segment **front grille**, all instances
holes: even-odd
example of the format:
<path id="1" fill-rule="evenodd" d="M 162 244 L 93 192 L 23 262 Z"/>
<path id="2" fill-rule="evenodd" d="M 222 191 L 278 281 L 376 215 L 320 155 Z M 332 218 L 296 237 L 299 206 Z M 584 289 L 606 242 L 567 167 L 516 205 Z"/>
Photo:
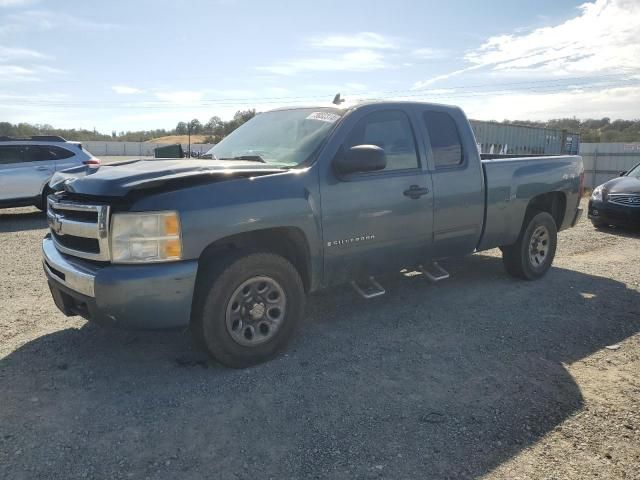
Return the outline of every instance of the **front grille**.
<path id="1" fill-rule="evenodd" d="M 80 203 L 58 198 L 54 195 L 49 195 L 47 202 L 47 219 L 56 248 L 61 252 L 70 255 L 96 261 L 108 261 L 110 258 L 108 240 L 109 205 Z"/>
<path id="2" fill-rule="evenodd" d="M 60 245 L 66 248 L 89 253 L 96 254 L 100 254 L 100 245 L 98 240 L 93 238 L 88 238 L 71 235 L 59 235 L 54 232 L 52 232 L 54 240 Z"/>
<path id="3" fill-rule="evenodd" d="M 636 207 L 640 207 L 640 194 L 608 194 L 608 202 L 616 204 L 626 206 Z"/>

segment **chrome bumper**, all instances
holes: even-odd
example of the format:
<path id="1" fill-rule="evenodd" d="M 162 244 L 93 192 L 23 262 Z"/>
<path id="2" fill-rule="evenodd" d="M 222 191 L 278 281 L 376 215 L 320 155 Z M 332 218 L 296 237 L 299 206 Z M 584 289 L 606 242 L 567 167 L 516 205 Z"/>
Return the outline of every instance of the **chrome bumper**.
<path id="1" fill-rule="evenodd" d="M 43 239 L 42 247 L 43 255 L 43 265 L 45 270 L 50 278 L 71 289 L 86 296 L 95 297 L 95 292 L 94 288 L 96 272 L 99 268 L 75 261 L 61 254 L 56 248 L 52 239 L 48 237 Z"/>

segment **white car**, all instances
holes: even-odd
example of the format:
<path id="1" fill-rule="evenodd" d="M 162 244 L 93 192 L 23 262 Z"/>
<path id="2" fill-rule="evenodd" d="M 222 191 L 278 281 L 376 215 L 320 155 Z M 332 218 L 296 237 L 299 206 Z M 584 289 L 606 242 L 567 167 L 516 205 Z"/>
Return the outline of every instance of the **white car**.
<path id="1" fill-rule="evenodd" d="M 59 136 L 33 136 L 25 139 L 20 139 L 8 137 L 0 137 L 0 208 L 24 206 L 32 205 L 42 209 L 46 209 L 46 197 L 50 192 L 47 184 L 55 172 L 83 165 L 99 165 L 100 161 L 89 152 L 78 142 L 70 142 Z"/>

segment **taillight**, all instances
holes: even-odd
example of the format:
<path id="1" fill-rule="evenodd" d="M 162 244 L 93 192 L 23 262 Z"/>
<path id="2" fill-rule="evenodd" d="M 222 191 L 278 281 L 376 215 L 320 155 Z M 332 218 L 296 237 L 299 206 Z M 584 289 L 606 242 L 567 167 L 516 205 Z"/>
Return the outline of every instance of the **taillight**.
<path id="1" fill-rule="evenodd" d="M 579 194 L 579 198 L 582 198 L 584 191 L 584 186 L 585 174 L 584 169 L 583 169 L 580 175 Z"/>
<path id="2" fill-rule="evenodd" d="M 93 166 L 97 166 L 101 163 L 99 159 L 95 158 L 91 158 L 82 162 L 84 165 Z"/>

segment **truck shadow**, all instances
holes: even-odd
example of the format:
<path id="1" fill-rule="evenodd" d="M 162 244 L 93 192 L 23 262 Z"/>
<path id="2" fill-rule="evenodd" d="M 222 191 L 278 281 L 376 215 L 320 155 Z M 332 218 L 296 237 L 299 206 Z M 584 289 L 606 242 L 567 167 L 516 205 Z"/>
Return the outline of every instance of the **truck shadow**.
<path id="1" fill-rule="evenodd" d="M 594 228 L 598 233 L 618 236 L 626 238 L 640 238 L 640 226 L 636 227 L 637 228 L 627 227 L 610 226 L 597 229 Z"/>
<path id="2" fill-rule="evenodd" d="M 0 361 L 0 420 L 5 440 L 30 456 L 37 473 L 70 476 L 75 465 L 91 465 L 90 476 L 107 477 L 121 471 L 157 478 L 198 478 L 208 474 L 224 478 L 477 478 L 530 446 L 582 407 L 584 398 L 565 366 L 640 331 L 639 293 L 613 280 L 555 267 L 542 282 L 520 282 L 507 278 L 497 257 L 478 255 L 445 264 L 454 278 L 442 284 L 430 285 L 422 278 L 393 277 L 384 280 L 388 295 L 369 302 L 359 299 L 350 289 L 336 288 L 310 297 L 306 318 L 286 354 L 267 364 L 240 372 L 219 367 L 192 349 L 187 333 L 132 333 L 104 330 L 91 326 L 60 331 L 32 340 Z M 23 471 L 20 463 L 5 462 L 5 478 L 17 477 Z"/>
<path id="3" fill-rule="evenodd" d="M 47 227 L 46 217 L 45 213 L 34 208 L 16 208 L 14 209 L 8 209 L 4 210 L 0 209 L 0 233 L 6 233 L 42 229 Z"/>

